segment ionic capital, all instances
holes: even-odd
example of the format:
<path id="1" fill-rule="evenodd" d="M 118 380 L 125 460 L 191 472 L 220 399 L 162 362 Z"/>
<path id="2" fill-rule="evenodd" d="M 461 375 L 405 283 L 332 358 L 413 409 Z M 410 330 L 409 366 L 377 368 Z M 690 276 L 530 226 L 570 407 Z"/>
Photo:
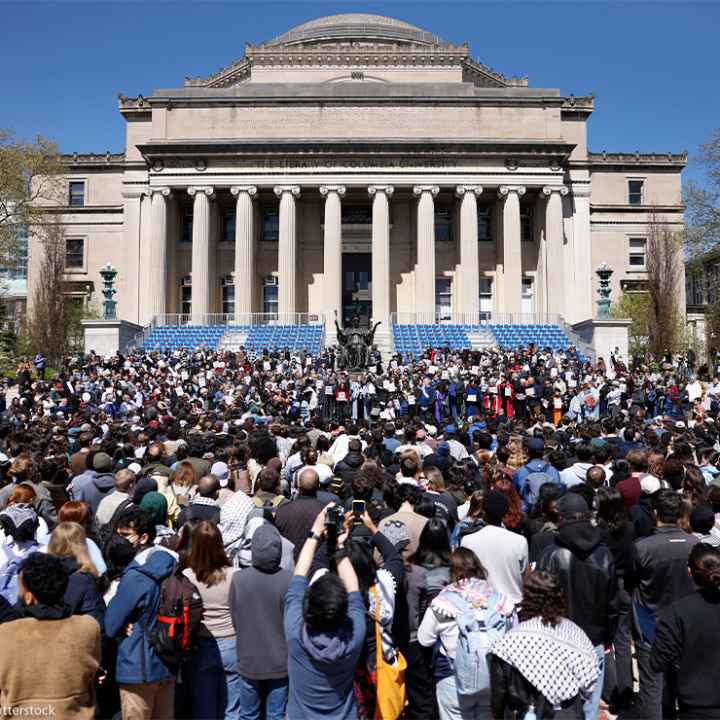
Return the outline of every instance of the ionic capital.
<path id="1" fill-rule="evenodd" d="M 188 193 L 192 198 L 198 193 L 205 194 L 209 199 L 213 199 L 214 195 L 214 187 L 210 186 L 189 186 L 188 189 Z"/>
<path id="2" fill-rule="evenodd" d="M 420 196 L 424 193 L 430 193 L 434 197 L 438 195 L 439 191 L 439 187 L 436 185 L 415 185 L 413 188 L 413 192 L 415 196 Z"/>
<path id="3" fill-rule="evenodd" d="M 542 193 L 549 198 L 553 192 L 558 193 L 563 197 L 568 195 L 569 189 L 565 186 L 544 186 L 542 189 Z"/>
<path id="4" fill-rule="evenodd" d="M 394 191 L 394 186 L 390 185 L 370 185 L 368 188 L 368 193 L 370 197 L 374 197 L 378 193 L 383 193 L 389 198 L 393 195 Z"/>
<path id="5" fill-rule="evenodd" d="M 300 196 L 300 187 L 297 185 L 278 185 L 273 188 L 274 193 L 278 198 L 285 193 L 289 193 L 296 198 Z"/>
<path id="6" fill-rule="evenodd" d="M 476 197 L 481 195 L 483 191 L 483 187 L 479 185 L 458 185 L 456 188 L 456 193 L 457 197 L 461 198 L 467 193 L 474 193 Z"/>
<path id="7" fill-rule="evenodd" d="M 151 197 L 155 194 L 159 193 L 164 197 L 169 197 L 171 193 L 171 189 L 168 187 L 150 187 L 147 192 Z"/>
<path id="8" fill-rule="evenodd" d="M 320 193 L 323 197 L 327 197 L 331 193 L 336 193 L 341 198 L 345 196 L 346 191 L 346 187 L 341 185 L 322 185 L 318 188 Z"/>
<path id="9" fill-rule="evenodd" d="M 503 185 L 498 188 L 498 197 L 501 199 L 506 199 L 510 193 L 515 193 L 519 197 L 523 196 L 526 192 L 526 188 L 524 186 L 510 185 Z"/>
<path id="10" fill-rule="evenodd" d="M 231 186 L 230 190 L 232 195 L 237 197 L 242 193 L 247 194 L 252 200 L 256 196 L 258 191 L 257 186 L 253 185 L 240 185 L 236 186 Z"/>

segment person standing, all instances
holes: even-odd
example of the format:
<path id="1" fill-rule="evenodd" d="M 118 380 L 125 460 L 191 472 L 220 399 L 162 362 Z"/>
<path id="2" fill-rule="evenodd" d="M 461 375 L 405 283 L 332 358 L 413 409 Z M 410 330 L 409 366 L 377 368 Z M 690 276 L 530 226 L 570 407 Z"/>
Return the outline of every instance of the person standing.
<path id="1" fill-rule="evenodd" d="M 230 591 L 229 605 L 236 639 L 237 657 L 237 670 L 239 674 L 239 720 L 258 720 L 262 717 L 272 720 L 281 720 L 285 717 L 288 693 L 288 649 L 283 626 L 283 615 L 285 599 L 292 577 L 290 571 L 281 569 L 282 539 L 275 526 L 268 523 L 260 526 L 253 534 L 251 548 L 252 566 L 233 575 Z"/>
<path id="2" fill-rule="evenodd" d="M 203 604 L 202 619 L 199 630 L 196 647 L 187 664 L 183 666 L 183 680 L 188 682 L 194 717 L 212 720 L 236 720 L 241 707 L 240 680 L 236 665 L 236 639 L 230 609 L 230 589 L 234 574 L 223 546 L 222 535 L 215 524 L 207 520 L 199 522 L 192 534 L 191 549 L 183 574 L 195 585 Z"/>

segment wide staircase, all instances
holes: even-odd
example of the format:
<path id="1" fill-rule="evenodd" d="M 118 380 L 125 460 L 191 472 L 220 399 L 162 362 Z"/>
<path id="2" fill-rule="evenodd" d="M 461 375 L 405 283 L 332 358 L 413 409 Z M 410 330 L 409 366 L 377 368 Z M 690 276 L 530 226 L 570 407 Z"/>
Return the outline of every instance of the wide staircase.
<path id="1" fill-rule="evenodd" d="M 288 349 L 298 352 L 306 350 L 313 355 L 319 354 L 323 346 L 324 325 L 258 325 L 254 326 L 232 325 L 170 325 L 154 327 L 145 338 L 141 346 L 145 351 L 173 351 L 202 347 L 208 349 L 220 349 L 236 352 L 242 348 L 257 352 L 274 349 Z"/>

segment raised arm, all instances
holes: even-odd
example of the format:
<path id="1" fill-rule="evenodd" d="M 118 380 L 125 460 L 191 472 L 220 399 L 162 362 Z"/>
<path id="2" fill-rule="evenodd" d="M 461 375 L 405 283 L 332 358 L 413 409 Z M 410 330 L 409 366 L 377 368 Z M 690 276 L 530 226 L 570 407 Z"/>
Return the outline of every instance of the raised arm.
<path id="1" fill-rule="evenodd" d="M 315 553 L 319 543 L 325 537 L 325 518 L 327 509 L 335 503 L 329 503 L 317 516 L 312 526 L 311 531 L 312 535 L 305 540 L 299 556 L 295 565 L 294 575 L 306 577 L 312 565 Z"/>

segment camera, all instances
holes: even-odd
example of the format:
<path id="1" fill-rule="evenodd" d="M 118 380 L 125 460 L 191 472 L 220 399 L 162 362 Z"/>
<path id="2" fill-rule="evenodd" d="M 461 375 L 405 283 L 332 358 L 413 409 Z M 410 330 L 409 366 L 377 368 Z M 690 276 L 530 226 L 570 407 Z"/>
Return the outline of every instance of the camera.
<path id="1" fill-rule="evenodd" d="M 327 509 L 325 520 L 325 525 L 329 532 L 333 532 L 336 536 L 340 534 L 343 528 L 345 513 L 343 508 L 338 505 L 334 505 Z"/>

